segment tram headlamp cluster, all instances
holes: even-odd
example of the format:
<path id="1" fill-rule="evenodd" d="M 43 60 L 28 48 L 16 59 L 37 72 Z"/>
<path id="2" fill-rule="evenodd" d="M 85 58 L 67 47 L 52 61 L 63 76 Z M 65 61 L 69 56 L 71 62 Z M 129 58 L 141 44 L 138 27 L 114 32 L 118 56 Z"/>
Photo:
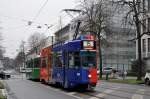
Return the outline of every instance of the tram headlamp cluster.
<path id="1" fill-rule="evenodd" d="M 77 73 L 77 76 L 80 76 L 80 73 Z"/>
<path id="2" fill-rule="evenodd" d="M 88 75 L 89 78 L 93 77 L 91 76 L 93 75 Z"/>

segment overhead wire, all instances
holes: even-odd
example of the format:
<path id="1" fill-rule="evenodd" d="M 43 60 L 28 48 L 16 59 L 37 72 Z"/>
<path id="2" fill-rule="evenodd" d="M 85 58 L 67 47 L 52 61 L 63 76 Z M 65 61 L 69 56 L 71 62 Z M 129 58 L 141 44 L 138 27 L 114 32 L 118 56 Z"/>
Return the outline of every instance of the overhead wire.
<path id="1" fill-rule="evenodd" d="M 38 11 L 34 18 L 33 17 L 32 21 L 28 21 L 28 25 L 31 26 L 34 21 L 35 21 L 42 11 L 48 2 L 50 0 L 46 0 L 39 10 Z M 27 28 L 24 32 L 26 33 L 30 28 L 29 26 L 28 29 Z"/>
<path id="2" fill-rule="evenodd" d="M 2 17 L 12 20 L 16 20 L 24 22 L 30 22 L 32 20 L 28 20 L 16 17 L 9 16 L 0 14 L 0 17 Z M 48 23 L 42 23 L 35 21 L 33 23 L 42 25 L 41 24 L 43 25 Z"/>
<path id="3" fill-rule="evenodd" d="M 40 14 L 41 12 L 44 8 L 48 2 L 50 0 L 46 0 L 42 6 L 37 13 L 33 19 L 33 20 L 37 20 L 36 19 Z"/>
<path id="4" fill-rule="evenodd" d="M 18 21 L 28 22 L 30 20 L 27 20 L 15 17 L 4 15 L 0 14 L 0 17 L 4 17 L 9 19 L 20 20 Z"/>
<path id="5" fill-rule="evenodd" d="M 36 24 L 38 24 L 37 28 L 41 28 L 43 26 L 41 25 L 47 26 L 47 28 L 45 32 L 50 28 L 56 24 L 58 24 L 58 22 L 54 22 L 54 23 L 50 25 L 51 24 L 46 24 L 38 22 L 35 22 L 35 21 L 42 11 L 48 2 L 50 0 L 46 0 L 38 11 L 37 13 L 33 19 L 34 20 L 28 20 L 16 17 L 15 17 L 4 15 L 1 14 L 0 17 L 4 17 L 10 19 L 19 20 L 24 22 L 28 22 L 29 23 L 25 26 L 23 27 L 31 26 L 32 25 L 33 27 L 33 23 Z M 4 28 L 4 30 L 9 29 L 17 29 L 22 27 L 20 26 L 16 27 L 8 28 Z M 67 16 L 67 15 L 63 16 L 60 16 L 63 18 Z M 30 27 L 27 27 L 29 28 L 24 31 L 26 32 L 26 30 L 28 31 Z"/>
<path id="6" fill-rule="evenodd" d="M 27 25 L 19 25 L 21 26 L 11 27 L 4 28 L 1 30 L 12 30 L 19 29 L 27 27 Z"/>
<path id="7" fill-rule="evenodd" d="M 40 15 L 41 12 L 44 8 L 48 2 L 48 0 L 46 0 L 44 3 L 35 16 L 32 21 L 30 20 L 23 19 L 21 18 L 15 17 L 4 15 L 1 14 L 0 17 L 4 17 L 9 19 L 20 20 L 18 21 L 28 22 L 28 25 L 27 26 L 33 25 L 33 22 L 35 25 L 35 23 L 39 25 L 39 26 L 36 27 L 41 27 L 41 25 L 46 25 L 49 30 L 49 27 L 52 27 L 52 25 L 55 26 L 53 25 L 58 23 L 56 22 L 55 22 L 52 24 L 51 25 L 38 22 L 35 22 L 36 18 Z M 16 27 L 12 28 L 9 29 L 11 29 L 15 29 L 19 27 L 14 28 Z M 64 16 L 62 16 L 62 18 L 66 17 L 66 15 Z M 6 28 L 8 29 L 10 28 Z M 25 25 L 25 27 L 26 27 L 26 26 Z"/>

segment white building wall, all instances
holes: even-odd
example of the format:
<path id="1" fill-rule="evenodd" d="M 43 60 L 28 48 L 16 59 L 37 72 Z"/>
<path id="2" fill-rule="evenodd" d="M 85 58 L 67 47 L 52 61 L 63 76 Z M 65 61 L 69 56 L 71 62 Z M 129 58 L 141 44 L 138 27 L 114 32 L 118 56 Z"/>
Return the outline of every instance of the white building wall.
<path id="1" fill-rule="evenodd" d="M 141 49 L 142 59 L 146 62 L 147 70 L 149 68 L 150 70 L 150 52 L 148 52 L 148 46 L 149 44 L 150 45 L 149 43 L 148 45 L 148 37 L 149 39 L 150 37 L 150 36 L 146 34 L 142 36 L 141 39 Z M 147 8 L 150 7 L 150 6 L 149 4 L 148 6 L 148 1 L 150 5 L 150 1 L 150 0 L 141 0 L 146 2 L 143 2 L 145 6 L 142 8 L 144 8 L 143 11 L 147 12 L 145 13 L 144 13 L 143 17 L 141 19 L 142 23 L 144 19 L 145 21 L 146 19 L 146 28 L 144 29 L 142 24 L 141 26 L 141 33 L 142 35 L 144 31 L 148 32 L 148 28 L 150 28 L 150 26 L 148 26 L 148 18 L 150 18 L 150 9 Z M 145 42 L 146 49 L 145 47 L 145 52 L 143 52 L 143 39 L 145 39 L 146 44 Z M 138 58 L 138 54 L 137 41 L 136 42 L 136 58 Z M 146 13 L 146 17 L 145 15 Z"/>

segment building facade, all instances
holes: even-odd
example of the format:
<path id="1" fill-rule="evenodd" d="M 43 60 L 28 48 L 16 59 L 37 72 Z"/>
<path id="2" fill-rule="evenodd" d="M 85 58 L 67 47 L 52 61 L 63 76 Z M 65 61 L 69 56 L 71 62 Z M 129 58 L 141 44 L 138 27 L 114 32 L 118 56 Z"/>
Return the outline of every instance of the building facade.
<path id="1" fill-rule="evenodd" d="M 134 30 L 130 30 L 127 28 L 113 27 L 109 27 L 108 29 L 107 27 L 106 34 L 106 38 L 107 42 L 106 46 L 103 47 L 102 57 L 103 61 L 103 66 L 108 67 L 114 67 L 118 70 L 124 70 L 122 69 L 129 70 L 131 69 L 131 64 L 132 60 L 134 60 L 136 55 L 135 50 L 136 50 L 136 46 L 134 45 L 136 45 L 135 41 L 130 41 L 131 39 L 135 37 L 135 32 Z"/>
<path id="2" fill-rule="evenodd" d="M 141 38 L 141 47 L 142 59 L 145 61 L 146 65 L 146 69 L 150 69 L 150 35 L 146 34 L 144 34 Z M 143 7 L 143 11 L 146 13 L 144 13 L 142 18 L 141 19 L 143 24 L 141 26 L 141 34 L 145 33 L 148 32 L 146 33 L 150 32 L 150 0 L 142 0 L 143 2 L 142 3 Z M 136 52 L 137 54 L 137 49 Z"/>

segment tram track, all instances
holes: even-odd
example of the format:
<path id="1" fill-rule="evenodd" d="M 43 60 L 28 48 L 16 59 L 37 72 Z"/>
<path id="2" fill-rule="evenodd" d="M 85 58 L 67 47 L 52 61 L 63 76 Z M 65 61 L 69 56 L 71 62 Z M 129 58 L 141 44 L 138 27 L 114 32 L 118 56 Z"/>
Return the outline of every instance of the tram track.
<path id="1" fill-rule="evenodd" d="M 101 91 L 96 91 L 98 90 L 94 91 L 93 93 L 89 92 L 82 93 L 78 92 L 76 93 L 79 94 L 86 95 L 87 96 L 94 97 L 100 99 L 105 99 L 105 97 L 98 96 L 98 94 L 104 94 L 104 96 L 109 96 L 107 95 L 117 97 L 125 99 L 131 99 L 131 97 L 126 97 L 118 95 L 105 92 Z M 95 93 L 95 91 L 97 93 L 96 95 Z"/>
<path id="2" fill-rule="evenodd" d="M 126 88 L 126 86 L 122 86 L 124 87 L 120 86 L 124 89 L 128 89 L 127 90 L 129 89 L 135 91 L 133 90 L 137 90 L 137 88 Z M 101 84 L 103 85 L 98 86 L 101 87 L 102 86 L 107 87 L 105 86 L 110 87 L 116 86 L 114 88 L 119 86 L 117 85 L 118 86 L 114 85 L 109 86 L 111 85 L 107 85 Z M 150 93 L 150 90 L 149 89 L 145 89 L 147 90 L 143 92 L 145 92 Z M 128 87 L 130 87 L 129 85 Z M 138 84 L 138 86 L 139 86 L 139 85 Z M 143 87 L 144 87 L 144 86 L 143 85 Z M 142 89 L 143 89 L 143 88 L 142 87 Z"/>
<path id="3" fill-rule="evenodd" d="M 77 96 L 75 95 L 79 96 L 83 97 L 82 96 L 86 96 L 91 97 L 88 99 L 93 99 L 91 98 L 98 99 L 105 99 L 105 96 L 112 96 L 121 98 L 126 99 L 131 99 L 131 97 L 127 97 L 118 95 L 116 94 L 108 93 L 104 91 L 94 90 L 96 91 L 78 91 L 80 90 L 76 91 L 78 90 L 70 92 L 69 93 L 65 90 L 64 89 L 60 89 L 60 91 L 62 91 L 68 94 L 68 95 Z M 109 88 L 109 90 L 113 90 L 111 91 L 113 92 L 117 90 Z M 103 96 L 98 95 L 100 94 L 103 94 Z M 54 89 L 56 88 L 54 87 L 53 87 Z M 84 99 L 85 98 L 83 98 L 83 99 Z"/>
<path id="4" fill-rule="evenodd" d="M 139 93 L 142 92 L 147 92 L 148 93 L 148 91 L 134 91 L 136 92 L 124 90 L 120 89 L 116 89 L 107 87 L 100 87 L 100 88 L 113 90 L 121 92 L 123 92 L 131 94 L 137 94 L 141 95 L 150 96 L 150 94 L 143 93 Z"/>
<path id="5" fill-rule="evenodd" d="M 85 93 L 76 92 L 76 94 L 87 96 L 96 98 L 101 99 L 106 99 L 104 97 L 100 97 L 92 94 L 87 93 L 89 94 Z"/>
<path id="6" fill-rule="evenodd" d="M 105 96 L 111 96 L 118 97 L 124 99 L 131 99 L 131 97 L 122 96 L 114 93 L 111 93 L 117 91 L 121 92 L 125 92 L 130 94 L 134 94 L 145 95 L 150 96 L 149 94 L 144 94 L 137 92 L 132 92 L 124 90 L 119 89 L 117 88 L 118 89 L 105 87 L 99 87 L 107 90 L 112 90 L 112 92 L 108 93 L 104 91 L 106 90 L 102 91 L 98 90 L 92 91 L 81 91 L 77 90 L 79 91 L 75 90 L 77 91 L 72 91 L 70 92 L 63 89 L 59 89 L 55 91 L 58 91 L 59 90 L 69 95 L 74 96 L 80 96 L 78 97 L 82 96 L 80 97 L 85 96 L 91 97 L 88 99 L 106 99 Z M 56 89 L 58 88 L 54 87 L 50 86 L 54 89 Z M 100 96 L 100 94 L 103 94 L 103 96 Z M 144 92 L 143 90 L 142 92 Z"/>

